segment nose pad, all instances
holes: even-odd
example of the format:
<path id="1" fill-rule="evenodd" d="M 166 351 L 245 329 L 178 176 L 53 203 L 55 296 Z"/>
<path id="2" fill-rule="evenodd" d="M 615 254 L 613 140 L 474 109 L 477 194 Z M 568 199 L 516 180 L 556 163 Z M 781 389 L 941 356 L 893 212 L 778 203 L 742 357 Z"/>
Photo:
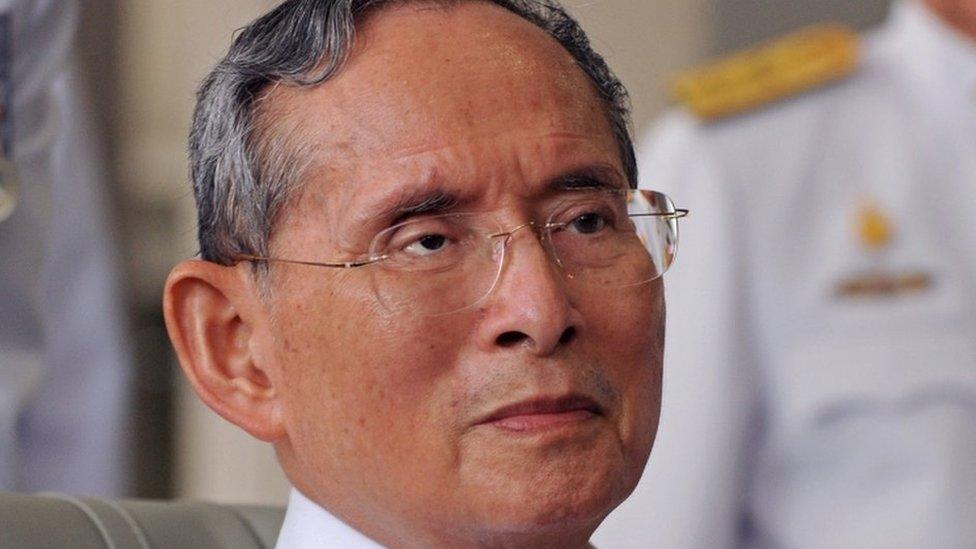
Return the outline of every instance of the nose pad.
<path id="1" fill-rule="evenodd" d="M 535 224 L 524 224 L 507 233 L 503 241 L 503 263 L 487 310 L 487 316 L 482 327 L 482 342 L 493 349 L 504 348 L 525 347 L 538 354 L 546 354 L 574 340 L 578 335 L 581 319 L 571 303 L 559 267 L 553 264 L 551 250 L 537 237 L 535 246 L 525 241 L 522 246 L 515 246 L 518 232 Z"/>
<path id="2" fill-rule="evenodd" d="M 551 230 L 543 230 L 538 236 L 540 242 L 547 253 L 552 263 L 556 265 L 561 273 L 568 278 L 572 278 L 571 272 L 567 271 L 564 263 L 557 253 L 551 237 Z"/>
<path id="3" fill-rule="evenodd" d="M 510 255 L 513 242 L 516 234 L 524 229 L 530 229 L 545 252 L 551 263 L 556 265 L 560 271 L 564 271 L 564 266 L 561 260 L 556 253 L 548 232 L 537 228 L 535 222 L 528 222 L 514 228 L 506 233 L 502 233 L 495 236 L 506 236 L 502 241 L 501 249 L 496 251 L 504 255 L 500 257 L 504 262 L 502 265 L 502 272 L 510 261 L 505 261 L 505 255 Z M 569 275 L 568 272 L 563 274 Z"/>
<path id="4" fill-rule="evenodd" d="M 545 232 L 539 230 L 534 222 L 528 222 L 514 228 L 506 233 L 503 233 L 505 237 L 502 241 L 500 253 L 502 254 L 499 259 L 503 262 L 500 269 L 499 278 L 495 283 L 498 284 L 511 264 L 511 256 L 515 253 L 513 249 L 513 244 L 517 234 L 524 229 L 529 229 L 534 236 L 536 241 L 543 250 L 549 262 L 547 265 L 554 264 L 562 271 L 562 264 L 555 252 L 554 248 L 548 238 Z"/>

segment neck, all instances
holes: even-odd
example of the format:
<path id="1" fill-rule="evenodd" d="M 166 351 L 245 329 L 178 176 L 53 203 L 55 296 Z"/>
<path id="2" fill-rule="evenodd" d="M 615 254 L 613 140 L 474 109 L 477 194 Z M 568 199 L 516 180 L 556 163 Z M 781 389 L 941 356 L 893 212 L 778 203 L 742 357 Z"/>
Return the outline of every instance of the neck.
<path id="1" fill-rule="evenodd" d="M 589 537 L 594 529 L 590 528 L 585 532 L 534 532 L 530 534 L 514 534 L 510 533 L 479 535 L 466 532 L 462 536 L 455 532 L 436 532 L 411 530 L 405 529 L 394 534 L 388 530 L 359 530 L 385 547 L 405 549 L 415 547 L 435 548 L 500 549 L 511 547 L 518 547 L 522 549 L 548 549 L 554 547 L 569 549 L 590 549 Z"/>
<path id="2" fill-rule="evenodd" d="M 442 544 L 442 547 L 458 547 L 465 546 L 480 549 L 488 549 L 514 547 L 526 549 L 547 549 L 555 547 L 570 549 L 587 549 L 591 547 L 589 540 L 596 526 L 582 530 L 564 531 L 556 530 L 538 531 L 530 533 L 481 536 L 471 542 L 467 542 L 457 545 L 453 542 Z"/>
<path id="3" fill-rule="evenodd" d="M 572 528 L 544 527 L 519 532 L 503 531 L 484 532 L 465 528 L 453 528 L 447 531 L 437 528 L 416 528 L 417 525 L 402 525 L 395 535 L 390 535 L 392 530 L 365 532 L 373 534 L 372 538 L 385 547 L 400 548 L 424 547 L 429 548 L 501 549 L 511 547 L 518 547 L 522 549 L 548 549 L 554 547 L 569 549 L 590 549 L 589 539 L 599 523 L 584 526 L 576 525 Z"/>
<path id="4" fill-rule="evenodd" d="M 976 43 L 976 0 L 924 0 L 925 5 L 935 14 L 952 27 L 969 38 Z"/>
<path id="5" fill-rule="evenodd" d="M 517 547 L 527 549 L 547 549 L 553 547 L 572 549 L 588 549 L 590 537 L 603 520 L 589 521 L 584 524 L 565 524 L 536 528 L 526 528 L 519 531 L 486 531 L 469 528 L 460 528 L 454 523 L 451 528 L 444 528 L 444 524 L 428 525 L 419 524 L 416 518 L 394 517 L 375 508 L 364 513 L 365 502 L 351 502 L 346 498 L 333 498 L 329 506 L 319 503 L 327 498 L 314 498 L 308 495 L 317 493 L 309 487 L 292 478 L 293 485 L 307 497 L 358 532 L 385 547 L 404 549 L 416 547 L 433 548 L 499 549 L 509 547 Z"/>

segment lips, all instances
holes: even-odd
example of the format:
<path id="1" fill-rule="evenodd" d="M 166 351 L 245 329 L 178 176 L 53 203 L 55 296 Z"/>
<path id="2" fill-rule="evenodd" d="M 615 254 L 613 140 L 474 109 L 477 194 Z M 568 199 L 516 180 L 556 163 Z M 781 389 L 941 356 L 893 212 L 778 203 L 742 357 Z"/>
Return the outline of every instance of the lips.
<path id="1" fill-rule="evenodd" d="M 478 423 L 478 425 L 488 425 L 515 432 L 525 432 L 545 430 L 584 422 L 604 414 L 602 408 L 596 401 L 586 396 L 575 394 L 557 398 L 536 398 L 505 406 L 494 411 Z"/>

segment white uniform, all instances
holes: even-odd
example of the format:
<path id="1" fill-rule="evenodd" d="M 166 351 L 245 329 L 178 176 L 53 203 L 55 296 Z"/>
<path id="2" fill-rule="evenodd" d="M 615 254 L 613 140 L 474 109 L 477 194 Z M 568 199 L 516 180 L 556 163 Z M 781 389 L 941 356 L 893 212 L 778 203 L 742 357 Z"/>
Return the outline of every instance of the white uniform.
<path id="1" fill-rule="evenodd" d="M 127 396 L 130 363 L 123 340 L 114 251 L 106 233 L 104 204 L 101 195 L 102 172 L 85 103 L 79 100 L 76 75 L 67 61 L 79 13 L 77 2 L 63 0 L 0 0 L 0 21 L 12 30 L 7 48 L 12 66 L 10 82 L 3 82 L 12 106 L 4 119 L 5 128 L 13 131 L 9 154 L 19 173 L 19 202 L 12 215 L 0 224 L 0 490 L 59 490 L 115 496 L 126 491 L 128 472 L 124 457 L 128 411 Z"/>
<path id="2" fill-rule="evenodd" d="M 669 330 L 661 430 L 642 483 L 632 497 L 603 524 L 593 542 L 599 547 L 975 548 L 976 544 L 976 44 L 955 33 L 918 3 L 897 3 L 888 23 L 865 39 L 861 68 L 851 76 L 828 87 L 719 122 L 705 124 L 680 111 L 664 118 L 641 150 L 642 184 L 664 191 L 693 213 L 682 227 L 680 257 L 668 276 Z M 857 227 L 858 211 L 866 201 L 884 213 L 895 230 L 885 249 L 872 252 L 861 246 Z M 871 271 L 909 276 L 915 291 L 875 290 L 872 298 L 840 289 Z"/>

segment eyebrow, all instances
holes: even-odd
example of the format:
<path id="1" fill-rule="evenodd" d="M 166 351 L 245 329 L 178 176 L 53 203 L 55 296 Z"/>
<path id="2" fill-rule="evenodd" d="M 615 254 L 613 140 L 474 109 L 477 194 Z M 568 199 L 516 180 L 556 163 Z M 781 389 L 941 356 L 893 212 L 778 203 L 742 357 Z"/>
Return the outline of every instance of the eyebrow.
<path id="1" fill-rule="evenodd" d="M 413 216 L 429 214 L 444 214 L 455 210 L 464 203 L 459 195 L 441 186 L 408 189 L 390 199 L 378 210 L 374 210 L 358 221 L 360 225 L 383 223 L 390 226 L 395 225 Z M 604 191 L 619 191 L 626 190 L 627 186 L 618 170 L 608 166 L 595 165 L 573 170 L 553 178 L 545 185 L 544 194 L 554 195 L 569 191 L 591 190 Z"/>
<path id="2" fill-rule="evenodd" d="M 609 166 L 596 165 L 574 170 L 562 175 L 553 178 L 547 186 L 549 194 L 556 194 L 567 191 L 589 190 L 618 192 L 627 190 L 628 186 L 619 171 Z"/>
<path id="3" fill-rule="evenodd" d="M 417 215 L 446 213 L 457 207 L 461 202 L 458 196 L 442 188 L 437 187 L 430 189 L 414 189 L 398 196 L 378 211 L 370 215 L 370 220 L 385 222 L 390 219 L 389 225 L 395 225 L 409 217 Z"/>

